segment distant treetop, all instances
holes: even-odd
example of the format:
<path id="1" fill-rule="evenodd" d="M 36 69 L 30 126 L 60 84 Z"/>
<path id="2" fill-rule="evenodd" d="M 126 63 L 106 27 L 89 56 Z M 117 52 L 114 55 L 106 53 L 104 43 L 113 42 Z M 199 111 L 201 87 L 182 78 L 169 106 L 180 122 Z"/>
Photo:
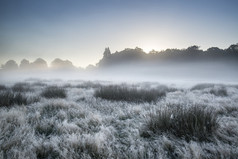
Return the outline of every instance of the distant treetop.
<path id="1" fill-rule="evenodd" d="M 105 50 L 103 54 L 104 59 L 105 58 L 110 56 L 111 54 L 111 52 L 108 46 L 106 49 L 105 47 Z"/>
<path id="2" fill-rule="evenodd" d="M 64 60 L 57 58 L 51 62 L 51 67 L 54 69 L 69 69 L 74 68 L 74 67 L 71 61 L 67 60 Z"/>
<path id="3" fill-rule="evenodd" d="M 7 61 L 3 66 L 2 64 L 2 69 L 11 70 L 19 69 L 18 68 L 18 63 L 17 65 L 16 61 L 12 60 Z"/>
<path id="4" fill-rule="evenodd" d="M 168 49 L 161 51 L 157 51 L 153 50 L 147 54 L 140 48 L 138 47 L 134 48 L 136 49 L 127 48 L 119 52 L 111 53 L 108 47 L 105 49 L 103 58 L 97 63 L 97 66 L 102 67 L 110 65 L 114 65 L 126 63 L 139 62 L 151 62 L 153 61 L 158 63 L 158 61 L 173 60 L 178 61 L 178 60 L 182 61 L 207 60 L 213 58 L 214 60 L 219 59 L 225 59 L 238 60 L 238 44 L 234 44 L 224 50 L 217 47 L 212 47 L 208 49 L 205 51 L 201 50 L 199 46 L 195 45 L 191 46 L 186 49 Z M 109 57 L 110 55 L 110 58 L 106 58 Z"/>

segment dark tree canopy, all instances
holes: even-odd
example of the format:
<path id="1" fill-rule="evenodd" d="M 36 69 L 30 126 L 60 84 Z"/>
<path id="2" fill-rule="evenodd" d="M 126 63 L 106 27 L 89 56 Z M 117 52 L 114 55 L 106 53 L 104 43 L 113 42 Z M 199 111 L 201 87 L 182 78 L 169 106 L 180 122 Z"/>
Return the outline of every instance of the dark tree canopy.
<path id="1" fill-rule="evenodd" d="M 110 56 L 111 54 L 111 52 L 108 46 L 106 49 L 105 47 L 105 50 L 103 54 L 104 59 L 105 58 Z"/>

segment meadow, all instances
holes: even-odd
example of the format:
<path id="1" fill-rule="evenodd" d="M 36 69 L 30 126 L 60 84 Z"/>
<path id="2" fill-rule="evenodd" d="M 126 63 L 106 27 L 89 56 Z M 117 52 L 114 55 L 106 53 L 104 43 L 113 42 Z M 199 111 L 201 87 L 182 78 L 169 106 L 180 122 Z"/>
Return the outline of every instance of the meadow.
<path id="1" fill-rule="evenodd" d="M 138 83 L 117 83 L 101 81 L 72 81 L 50 80 L 29 79 L 25 81 L 13 83 L 5 83 L 0 85 L 0 158 L 39 159 L 71 159 L 81 158 L 85 159 L 96 158 L 126 158 L 130 159 L 155 158 L 168 159 L 181 158 L 187 159 L 194 158 L 200 159 L 221 158 L 238 158 L 238 85 L 213 84 L 209 83 L 200 84 L 196 84 L 190 87 L 181 87 L 174 85 L 144 82 Z"/>

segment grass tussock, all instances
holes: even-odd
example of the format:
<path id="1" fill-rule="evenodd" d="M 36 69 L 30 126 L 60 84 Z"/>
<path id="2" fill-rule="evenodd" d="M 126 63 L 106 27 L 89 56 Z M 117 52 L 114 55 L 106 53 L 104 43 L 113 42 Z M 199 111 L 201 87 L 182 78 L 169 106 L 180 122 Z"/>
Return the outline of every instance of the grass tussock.
<path id="1" fill-rule="evenodd" d="M 35 133 L 38 135 L 50 136 L 51 134 L 51 136 L 54 135 L 60 135 L 60 132 L 57 127 L 55 123 L 47 122 L 43 122 L 45 123 L 39 123 L 35 128 Z"/>
<path id="2" fill-rule="evenodd" d="M 6 90 L 8 88 L 4 85 L 0 85 L 0 92 L 2 90 Z"/>
<path id="3" fill-rule="evenodd" d="M 42 91 L 41 96 L 47 98 L 66 98 L 67 94 L 66 96 L 66 90 L 60 87 L 54 86 L 50 86 L 48 87 L 47 87 Z"/>
<path id="4" fill-rule="evenodd" d="M 96 82 L 87 81 L 82 83 L 77 85 L 76 88 L 88 89 L 91 88 L 97 88 L 101 87 L 101 84 Z"/>
<path id="5" fill-rule="evenodd" d="M 27 97 L 22 94 L 23 93 L 8 91 L 4 91 L 6 92 L 1 92 L 0 95 L 0 107 L 6 106 L 9 107 L 7 106 L 12 106 L 16 104 L 17 105 L 26 105 L 37 102 L 41 99 L 38 97 Z"/>
<path id="6" fill-rule="evenodd" d="M 191 90 L 203 90 L 207 88 L 212 88 L 216 85 L 215 84 L 205 83 L 201 83 L 203 84 L 198 84 L 192 87 Z"/>
<path id="7" fill-rule="evenodd" d="M 61 157 L 61 158 L 63 157 L 59 155 L 61 154 L 51 145 L 46 143 L 47 144 L 43 144 L 36 148 L 36 155 L 37 159 L 53 159 Z"/>
<path id="8" fill-rule="evenodd" d="M 147 124 L 147 128 L 151 131 L 156 134 L 170 133 L 177 137 L 182 138 L 183 138 L 187 141 L 193 140 L 198 141 L 209 141 L 213 136 L 215 132 L 218 127 L 218 123 L 216 114 L 212 111 L 206 111 L 203 107 L 195 106 L 191 106 L 193 107 L 186 108 L 176 107 L 163 110 L 160 111 L 155 114 L 151 115 L 149 122 Z"/>
<path id="9" fill-rule="evenodd" d="M 26 105 L 28 104 L 27 99 L 27 98 L 20 93 L 15 93 L 8 91 L 0 93 L 0 106 L 11 106 L 15 104 L 20 105 Z"/>
<path id="10" fill-rule="evenodd" d="M 224 97 L 228 96 L 228 93 L 226 88 L 224 87 L 220 87 L 216 88 L 216 87 L 212 89 L 211 88 L 210 93 L 216 96 L 219 96 Z"/>
<path id="11" fill-rule="evenodd" d="M 120 101 L 135 102 L 155 102 L 160 98 L 165 96 L 167 92 L 155 89 L 147 90 L 148 89 L 143 89 L 131 88 L 127 86 L 111 85 L 109 86 L 102 86 L 98 89 L 95 92 L 95 97 L 99 97 L 103 99 L 110 100 Z"/>
<path id="12" fill-rule="evenodd" d="M 18 83 L 17 83 L 12 86 L 12 90 L 15 92 L 24 92 L 31 91 L 30 84 L 25 82 L 20 82 Z"/>
<path id="13" fill-rule="evenodd" d="M 47 84 L 39 81 L 37 82 L 35 82 L 30 85 L 34 86 L 43 87 L 47 86 Z"/>

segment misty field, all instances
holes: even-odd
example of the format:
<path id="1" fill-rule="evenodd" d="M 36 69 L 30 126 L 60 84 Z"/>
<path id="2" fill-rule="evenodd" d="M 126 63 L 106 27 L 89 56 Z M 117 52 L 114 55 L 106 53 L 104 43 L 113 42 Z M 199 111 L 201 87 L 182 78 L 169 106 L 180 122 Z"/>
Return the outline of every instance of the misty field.
<path id="1" fill-rule="evenodd" d="M 5 83 L 0 85 L 0 158 L 45 159 L 60 159 L 81 158 L 85 159 L 96 158 L 128 158 L 132 159 L 147 158 L 184 158 L 188 159 L 193 158 L 238 158 L 238 85 L 208 84 L 198 84 L 188 88 L 171 85 L 165 85 L 157 83 L 118 83 L 99 81 L 69 81 L 29 79 L 23 82 L 13 83 Z"/>

